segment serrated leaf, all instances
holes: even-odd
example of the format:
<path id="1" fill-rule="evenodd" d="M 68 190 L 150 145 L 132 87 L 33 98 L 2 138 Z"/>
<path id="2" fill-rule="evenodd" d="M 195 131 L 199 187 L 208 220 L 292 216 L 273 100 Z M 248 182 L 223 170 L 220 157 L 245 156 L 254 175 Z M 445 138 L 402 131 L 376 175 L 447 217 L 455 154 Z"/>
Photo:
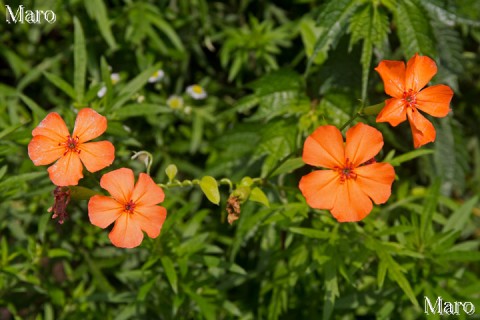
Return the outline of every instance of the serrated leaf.
<path id="1" fill-rule="evenodd" d="M 210 176 L 204 176 L 200 181 L 200 185 L 201 189 L 207 198 L 208 200 L 217 205 L 219 204 L 220 200 L 220 195 L 217 181 L 212 177 Z"/>
<path id="2" fill-rule="evenodd" d="M 434 57 L 436 51 L 434 46 L 432 30 L 428 20 L 428 16 L 424 10 L 414 1 L 410 0 L 398 1 L 396 13 L 394 14 L 398 31 L 398 35 L 404 54 L 408 59 L 417 53 Z"/>
<path id="3" fill-rule="evenodd" d="M 322 32 L 321 28 L 316 26 L 314 21 L 308 17 L 303 17 L 299 25 L 300 29 L 300 33 L 305 49 L 305 53 L 309 59 L 312 55 L 314 50 L 314 46 L 317 38 L 319 37 Z M 319 52 L 315 58 L 313 59 L 312 63 L 318 64 L 322 64 L 326 60 L 327 56 L 326 52 Z"/>
<path id="4" fill-rule="evenodd" d="M 256 187 L 252 189 L 249 196 L 249 200 L 261 203 L 268 207 L 270 206 L 269 201 L 267 197 L 263 191 L 260 188 Z"/>
<path id="5" fill-rule="evenodd" d="M 80 22 L 77 17 L 74 17 L 74 85 L 76 96 L 76 101 L 81 104 L 83 101 L 85 89 L 85 83 L 87 67 L 87 54 L 84 33 Z"/>
<path id="6" fill-rule="evenodd" d="M 323 31 L 316 41 L 313 52 L 308 61 L 304 76 L 307 76 L 312 63 L 320 52 L 327 54 L 330 47 L 336 45 L 346 28 L 345 27 L 351 15 L 358 6 L 360 1 L 352 0 L 330 0 L 317 19 L 318 25 Z"/>

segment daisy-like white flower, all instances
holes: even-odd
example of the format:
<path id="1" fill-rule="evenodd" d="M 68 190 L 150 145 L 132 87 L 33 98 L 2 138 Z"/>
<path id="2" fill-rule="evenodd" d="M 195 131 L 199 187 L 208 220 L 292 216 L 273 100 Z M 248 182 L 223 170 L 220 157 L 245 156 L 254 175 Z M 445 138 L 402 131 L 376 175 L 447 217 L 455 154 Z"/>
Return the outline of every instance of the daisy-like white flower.
<path id="1" fill-rule="evenodd" d="M 114 85 L 120 81 L 120 75 L 117 73 L 112 73 L 110 77 L 111 79 L 112 84 Z"/>
<path id="2" fill-rule="evenodd" d="M 168 98 L 167 103 L 167 105 L 172 109 L 177 110 L 183 108 L 184 104 L 183 98 L 179 96 L 173 95 L 172 95 Z"/>
<path id="3" fill-rule="evenodd" d="M 120 81 L 120 75 L 117 73 L 112 73 L 110 77 L 112 85 L 114 85 Z M 97 93 L 97 97 L 100 98 L 101 98 L 106 94 L 107 90 L 106 86 L 102 86 L 98 92 Z"/>
<path id="4" fill-rule="evenodd" d="M 102 86 L 98 92 L 97 93 L 97 97 L 100 98 L 101 98 L 106 94 L 107 90 L 106 86 Z"/>
<path id="5" fill-rule="evenodd" d="M 160 69 L 156 71 L 152 74 L 153 75 L 149 77 L 148 82 L 150 83 L 154 83 L 158 82 L 162 80 L 165 74 L 163 70 Z"/>
<path id="6" fill-rule="evenodd" d="M 195 84 L 187 87 L 186 91 L 193 99 L 198 100 L 204 99 L 207 97 L 207 93 L 204 88 L 197 84 Z"/>

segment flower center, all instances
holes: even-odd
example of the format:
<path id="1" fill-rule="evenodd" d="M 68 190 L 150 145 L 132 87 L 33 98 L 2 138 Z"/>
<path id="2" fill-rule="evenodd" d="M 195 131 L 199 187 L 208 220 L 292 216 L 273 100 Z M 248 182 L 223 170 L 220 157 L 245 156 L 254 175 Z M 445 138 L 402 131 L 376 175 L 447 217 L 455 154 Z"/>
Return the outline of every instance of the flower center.
<path id="1" fill-rule="evenodd" d="M 353 179 L 355 180 L 357 176 L 355 172 L 354 171 L 354 167 L 352 163 L 350 162 L 348 158 L 346 158 L 344 167 L 335 167 L 334 169 L 338 174 L 339 172 L 340 179 L 340 183 L 344 184 L 343 183 L 347 180 L 349 179 Z"/>
<path id="2" fill-rule="evenodd" d="M 67 138 L 66 142 L 60 143 L 57 145 L 61 146 L 65 146 L 65 149 L 64 156 L 69 152 L 75 152 L 79 154 L 80 154 L 81 150 L 79 148 L 78 150 L 79 142 L 79 138 L 77 135 L 74 139 L 73 137 L 69 135 Z"/>
<path id="3" fill-rule="evenodd" d="M 197 94 L 201 94 L 203 92 L 203 88 L 202 87 L 198 85 L 194 85 L 192 88 L 192 91 Z"/>
<path id="4" fill-rule="evenodd" d="M 416 93 L 414 93 L 412 89 L 408 89 L 410 90 L 404 92 L 403 95 L 403 99 L 406 103 L 408 107 L 416 107 Z"/>
<path id="5" fill-rule="evenodd" d="M 134 213 L 134 208 L 135 210 L 136 205 L 131 199 L 129 202 L 125 204 L 124 209 L 125 212 L 132 214 Z"/>

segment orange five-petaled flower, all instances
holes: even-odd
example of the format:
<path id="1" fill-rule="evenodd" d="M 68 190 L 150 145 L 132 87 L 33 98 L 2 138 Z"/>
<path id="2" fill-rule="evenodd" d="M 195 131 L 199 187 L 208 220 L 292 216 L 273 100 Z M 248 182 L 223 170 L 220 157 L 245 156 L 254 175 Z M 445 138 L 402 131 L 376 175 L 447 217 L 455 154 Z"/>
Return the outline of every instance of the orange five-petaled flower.
<path id="1" fill-rule="evenodd" d="M 142 230 L 146 232 L 149 237 L 155 238 L 159 235 L 167 213 L 165 208 L 157 205 L 164 200 L 164 191 L 146 174 L 140 172 L 139 179 L 134 187 L 134 175 L 132 169 L 122 168 L 103 175 L 100 181 L 100 185 L 110 193 L 112 197 L 96 195 L 89 200 L 88 207 L 88 214 L 91 223 L 104 229 L 115 221 L 114 227 L 109 235 L 110 240 L 115 246 L 123 248 L 132 248 L 140 245 L 144 237 Z"/>
<path id="2" fill-rule="evenodd" d="M 114 146 L 108 141 L 91 142 L 85 143 L 103 134 L 107 127 L 107 119 L 90 108 L 84 108 L 78 112 L 72 136 L 70 135 L 67 127 L 64 121 L 58 113 L 54 112 L 48 114 L 32 132 L 33 137 L 28 146 L 28 150 L 29 156 L 35 165 L 47 165 L 57 160 L 56 163 L 48 168 L 49 175 L 52 182 L 58 186 L 62 186 L 77 185 L 79 180 L 83 177 L 83 163 L 88 171 L 95 172 L 108 166 L 114 161 Z"/>
<path id="3" fill-rule="evenodd" d="M 408 117 L 411 127 L 415 148 L 419 147 L 435 140 L 436 132 L 431 122 L 426 119 L 418 110 L 421 110 L 435 117 L 444 117 L 448 114 L 450 102 L 453 96 L 453 92 L 450 87 L 443 85 L 435 85 L 422 90 L 437 72 L 437 67 L 434 61 L 428 57 L 416 55 L 409 60 L 406 67 L 404 61 L 391 61 L 385 60 L 381 62 L 375 70 L 379 73 L 384 83 L 385 92 L 393 98 L 386 101 L 385 108 L 378 114 L 376 122 L 389 122 L 392 126 L 396 126 Z"/>
<path id="4" fill-rule="evenodd" d="M 359 122 L 347 131 L 345 145 L 340 131 L 336 127 L 328 125 L 317 128 L 305 141 L 303 152 L 303 161 L 308 164 L 328 169 L 314 171 L 302 177 L 299 187 L 309 206 L 313 208 L 330 210 L 333 216 L 340 222 L 352 222 L 361 220 L 367 216 L 372 209 L 372 200 L 377 204 L 385 203 L 391 195 L 391 188 L 395 175 L 394 168 L 389 163 L 377 163 L 374 158 L 383 147 L 383 138 L 381 133 L 374 128 Z"/>

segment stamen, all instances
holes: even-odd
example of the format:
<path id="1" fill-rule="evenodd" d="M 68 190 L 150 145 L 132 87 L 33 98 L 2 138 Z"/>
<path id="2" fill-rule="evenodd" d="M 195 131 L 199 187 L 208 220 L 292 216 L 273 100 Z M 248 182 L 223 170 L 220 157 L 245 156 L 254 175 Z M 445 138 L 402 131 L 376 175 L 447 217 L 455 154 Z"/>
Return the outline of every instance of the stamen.
<path id="1" fill-rule="evenodd" d="M 357 177 L 356 173 L 354 172 L 354 168 L 352 163 L 350 162 L 348 158 L 346 158 L 344 167 L 335 167 L 334 169 L 338 174 L 339 172 L 340 183 L 342 184 L 348 179 L 354 179 L 354 181 Z"/>
<path id="2" fill-rule="evenodd" d="M 79 137 L 77 136 L 74 138 L 69 135 L 68 137 L 67 135 L 67 139 L 65 142 L 57 144 L 60 146 L 62 145 L 65 146 L 65 151 L 63 155 L 65 156 L 68 152 L 75 152 L 79 155 L 81 151 L 82 150 L 78 149 L 79 143 Z"/>
<path id="3" fill-rule="evenodd" d="M 136 206 L 136 205 L 131 199 L 126 205 L 125 203 L 124 210 L 124 211 L 131 214 L 133 213 Z"/>
<path id="4" fill-rule="evenodd" d="M 407 103 L 408 107 L 416 108 L 416 93 L 414 93 L 412 89 L 408 89 L 410 90 L 404 92 L 403 95 L 403 100 Z"/>

